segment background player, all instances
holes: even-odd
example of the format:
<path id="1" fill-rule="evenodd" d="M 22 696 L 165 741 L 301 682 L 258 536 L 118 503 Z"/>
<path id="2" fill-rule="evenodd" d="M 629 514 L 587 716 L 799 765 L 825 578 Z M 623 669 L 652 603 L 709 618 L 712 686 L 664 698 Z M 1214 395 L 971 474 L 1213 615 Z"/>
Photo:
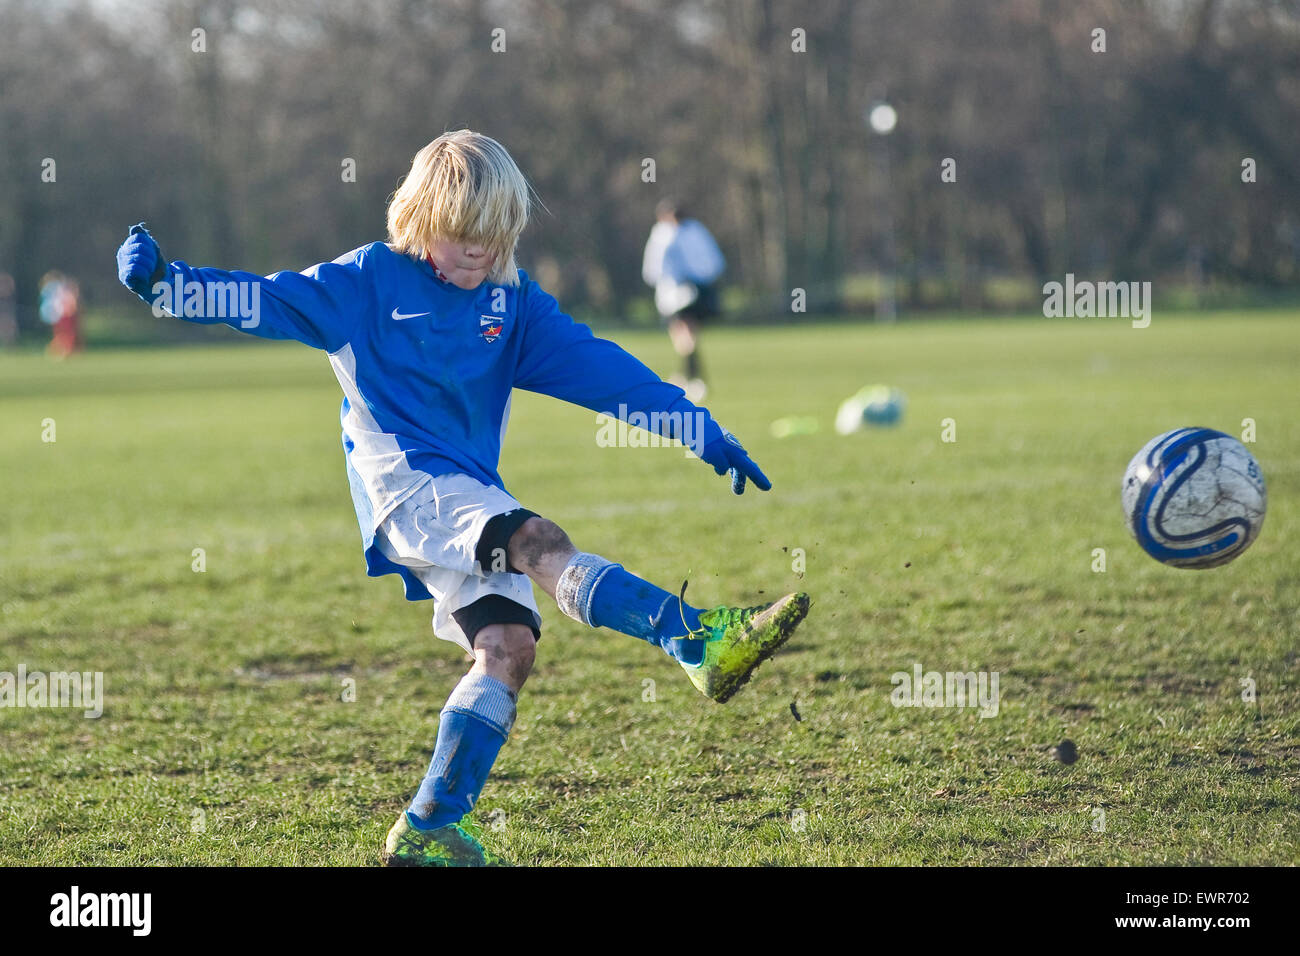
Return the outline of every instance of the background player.
<path id="1" fill-rule="evenodd" d="M 664 199 L 656 207 L 657 220 L 651 231 L 644 250 L 642 275 L 645 282 L 654 288 L 656 307 L 666 322 L 674 348 L 683 361 L 682 375 L 670 380 L 683 387 L 688 398 L 699 402 L 708 393 L 697 349 L 700 323 L 720 313 L 717 283 L 725 269 L 725 259 L 712 235 L 702 223 L 686 215 L 676 200 Z"/>

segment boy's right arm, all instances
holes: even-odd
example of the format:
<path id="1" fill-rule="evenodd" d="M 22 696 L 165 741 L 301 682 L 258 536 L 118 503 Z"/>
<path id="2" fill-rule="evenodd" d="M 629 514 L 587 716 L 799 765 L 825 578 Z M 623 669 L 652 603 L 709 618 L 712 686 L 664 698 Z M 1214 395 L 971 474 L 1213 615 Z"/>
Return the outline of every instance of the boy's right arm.
<path id="1" fill-rule="evenodd" d="M 117 254 L 119 281 L 153 307 L 156 312 L 203 324 L 223 323 L 243 332 L 271 339 L 292 339 L 332 353 L 348 342 L 359 319 L 370 307 L 369 283 L 364 282 L 360 267 L 362 257 L 318 265 L 303 273 L 281 272 L 265 277 L 253 273 L 192 267 L 181 261 L 167 262 L 153 238 L 142 224 L 133 227 Z"/>
<path id="2" fill-rule="evenodd" d="M 627 421 L 635 411 L 646 413 L 648 422 L 658 421 L 660 434 L 689 441 L 692 451 L 721 475 L 731 472 L 733 493 L 742 494 L 748 479 L 761 490 L 770 490 L 771 484 L 734 436 L 714 421 L 708 411 L 688 401 L 680 388 L 664 382 L 644 364 L 611 341 L 594 337 L 590 329 L 560 311 L 557 301 L 530 280 L 523 290 L 524 341 L 514 380 L 515 387 L 548 395 Z M 673 433 L 673 428 L 696 415 L 702 416 L 702 427 L 691 436 Z"/>

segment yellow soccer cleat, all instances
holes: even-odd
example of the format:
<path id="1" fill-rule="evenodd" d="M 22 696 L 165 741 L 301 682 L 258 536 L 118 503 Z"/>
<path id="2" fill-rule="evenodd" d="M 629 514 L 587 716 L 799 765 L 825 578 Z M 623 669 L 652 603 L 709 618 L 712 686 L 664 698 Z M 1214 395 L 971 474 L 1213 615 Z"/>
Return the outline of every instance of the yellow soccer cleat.
<path id="1" fill-rule="evenodd" d="M 496 866 L 507 865 L 503 859 L 486 851 L 477 838 L 473 827 L 466 818 L 457 823 L 430 830 L 422 830 L 411 824 L 404 810 L 387 835 L 382 860 L 386 866 L 457 867 Z"/>
<path id="2" fill-rule="evenodd" d="M 682 664 L 693 684 L 706 696 L 720 703 L 728 701 L 752 675 L 755 669 L 785 643 L 808 612 L 811 602 L 807 593 L 792 593 L 768 605 L 749 608 L 719 607 L 700 614 L 701 628 L 688 636 L 706 641 L 703 660 L 697 665 Z"/>

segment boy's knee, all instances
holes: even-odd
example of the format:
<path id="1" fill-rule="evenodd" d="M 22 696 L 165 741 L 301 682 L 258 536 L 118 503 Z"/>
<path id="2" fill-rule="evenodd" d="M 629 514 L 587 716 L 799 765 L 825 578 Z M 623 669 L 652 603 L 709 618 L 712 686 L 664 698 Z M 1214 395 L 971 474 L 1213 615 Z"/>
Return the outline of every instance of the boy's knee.
<path id="1" fill-rule="evenodd" d="M 536 655 L 536 638 L 532 629 L 522 624 L 494 624 L 483 628 L 477 632 L 473 642 L 475 657 L 486 673 L 504 682 L 517 692 L 531 671 Z"/>
<path id="2" fill-rule="evenodd" d="M 518 528 L 510 539 L 508 546 L 508 554 L 511 565 L 526 573 L 540 569 L 550 556 L 567 556 L 576 550 L 564 530 L 550 520 L 534 516 Z"/>

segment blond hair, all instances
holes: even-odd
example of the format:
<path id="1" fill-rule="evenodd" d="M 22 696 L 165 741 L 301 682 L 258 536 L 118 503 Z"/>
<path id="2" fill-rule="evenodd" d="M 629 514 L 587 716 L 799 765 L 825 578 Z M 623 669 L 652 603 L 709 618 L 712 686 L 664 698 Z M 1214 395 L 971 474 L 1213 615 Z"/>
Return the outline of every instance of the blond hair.
<path id="1" fill-rule="evenodd" d="M 517 242 L 528 221 L 531 203 L 531 187 L 506 149 L 494 139 L 464 128 L 438 137 L 416 153 L 409 172 L 392 197 L 387 210 L 387 228 L 390 242 L 397 251 L 419 257 L 426 255 L 433 241 L 469 242 L 484 246 L 496 259 L 487 279 L 497 285 L 518 285 L 515 251 Z"/>

